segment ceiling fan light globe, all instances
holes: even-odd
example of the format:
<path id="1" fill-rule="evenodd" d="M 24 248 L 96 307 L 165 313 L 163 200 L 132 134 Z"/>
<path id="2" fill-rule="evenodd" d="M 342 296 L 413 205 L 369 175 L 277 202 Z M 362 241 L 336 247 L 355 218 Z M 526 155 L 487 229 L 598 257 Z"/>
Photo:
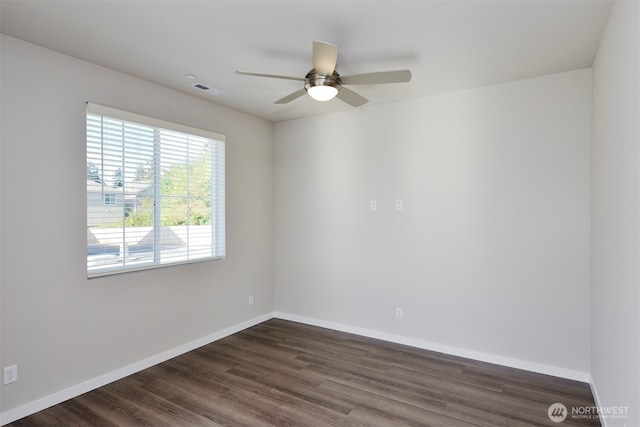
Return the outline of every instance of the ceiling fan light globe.
<path id="1" fill-rule="evenodd" d="M 327 101 L 334 98 L 337 95 L 338 91 L 337 87 L 320 85 L 318 86 L 312 86 L 307 89 L 307 93 L 314 99 L 318 101 Z"/>

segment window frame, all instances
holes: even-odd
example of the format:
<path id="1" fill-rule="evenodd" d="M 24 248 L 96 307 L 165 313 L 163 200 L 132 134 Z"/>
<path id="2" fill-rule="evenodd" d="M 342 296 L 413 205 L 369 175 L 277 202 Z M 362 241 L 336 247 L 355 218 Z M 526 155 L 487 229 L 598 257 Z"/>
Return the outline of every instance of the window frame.
<path id="1" fill-rule="evenodd" d="M 211 245 L 205 249 L 210 252 L 206 256 L 192 255 L 189 251 L 193 246 L 188 242 L 184 247 L 187 252 L 186 259 L 163 261 L 160 255 L 160 236 L 163 227 L 172 227 L 160 224 L 160 205 L 162 204 L 160 178 L 161 173 L 155 173 L 151 185 L 153 197 L 153 253 L 152 260 L 144 263 L 127 265 L 126 258 L 129 254 L 125 236 L 128 227 L 123 222 L 127 216 L 126 210 L 122 212 L 123 224 L 121 228 L 117 227 L 113 230 L 122 230 L 122 241 L 119 254 L 115 259 L 116 265 L 100 267 L 90 265 L 90 223 L 89 219 L 90 203 L 89 190 L 87 186 L 86 201 L 87 231 L 87 278 L 92 278 L 199 262 L 225 259 L 226 255 L 226 136 L 218 133 L 171 122 L 93 103 L 87 102 L 85 118 L 85 152 L 87 164 L 94 159 L 89 158 L 90 145 L 89 128 L 89 116 L 101 116 L 101 122 L 106 118 L 129 124 L 145 126 L 153 129 L 155 136 L 153 142 L 153 158 L 154 170 L 160 171 L 160 146 L 162 138 L 157 136 L 164 132 L 175 132 L 196 138 L 203 138 L 210 142 L 211 157 L 210 200 L 209 222 L 211 237 Z M 104 206 L 114 206 L 118 205 L 116 192 L 105 190 L 104 177 L 104 165 L 101 172 Z M 100 129 L 100 150 L 104 149 L 104 131 Z M 186 223 L 187 230 L 192 230 L 195 224 Z M 108 200 L 116 202 L 107 204 L 107 196 L 112 197 Z M 123 162 L 127 158 L 123 153 Z M 192 164 L 188 159 L 186 165 Z M 186 153 L 187 159 L 191 154 Z"/>

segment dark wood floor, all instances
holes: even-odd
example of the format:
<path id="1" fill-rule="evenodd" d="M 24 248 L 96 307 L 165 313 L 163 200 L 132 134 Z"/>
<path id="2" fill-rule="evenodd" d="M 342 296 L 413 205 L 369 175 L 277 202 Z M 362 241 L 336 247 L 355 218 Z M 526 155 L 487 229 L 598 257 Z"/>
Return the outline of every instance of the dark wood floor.
<path id="1" fill-rule="evenodd" d="M 587 384 L 484 363 L 282 320 L 273 319 L 10 424 L 15 427 L 30 426 L 335 426 L 551 426 L 600 425 L 597 419 L 576 419 L 571 416 L 571 407 L 594 406 L 594 400 Z M 564 403 L 570 415 L 561 423 L 552 423 L 547 414 L 549 405 L 556 402 Z"/>

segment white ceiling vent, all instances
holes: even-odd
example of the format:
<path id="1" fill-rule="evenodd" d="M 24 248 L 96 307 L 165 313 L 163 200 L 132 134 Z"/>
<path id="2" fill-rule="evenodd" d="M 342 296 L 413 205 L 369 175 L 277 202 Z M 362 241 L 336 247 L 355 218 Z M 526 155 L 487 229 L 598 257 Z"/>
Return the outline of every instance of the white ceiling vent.
<path id="1" fill-rule="evenodd" d="M 218 96 L 223 94 L 224 92 L 221 90 L 214 88 L 209 87 L 205 85 L 198 83 L 192 85 L 192 87 L 196 88 L 203 91 L 210 93 L 212 95 Z"/>

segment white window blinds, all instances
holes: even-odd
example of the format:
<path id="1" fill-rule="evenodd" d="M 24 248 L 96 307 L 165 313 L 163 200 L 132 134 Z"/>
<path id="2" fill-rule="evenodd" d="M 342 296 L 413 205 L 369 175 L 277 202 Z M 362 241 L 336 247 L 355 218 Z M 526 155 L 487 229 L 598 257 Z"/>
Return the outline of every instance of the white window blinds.
<path id="1" fill-rule="evenodd" d="M 225 136 L 93 104 L 87 104 L 86 126 L 87 174 L 87 269 L 88 277 L 210 259 L 225 258 Z"/>

